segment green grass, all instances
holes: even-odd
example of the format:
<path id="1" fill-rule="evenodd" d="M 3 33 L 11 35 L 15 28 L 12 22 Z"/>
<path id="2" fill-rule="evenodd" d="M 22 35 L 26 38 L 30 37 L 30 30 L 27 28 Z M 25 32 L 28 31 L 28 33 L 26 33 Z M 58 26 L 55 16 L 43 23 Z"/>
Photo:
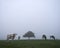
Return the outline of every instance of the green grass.
<path id="1" fill-rule="evenodd" d="M 60 40 L 54 40 L 56 41 L 52 40 L 13 40 L 9 41 L 5 40 L 0 40 L 0 48 L 60 48 Z"/>

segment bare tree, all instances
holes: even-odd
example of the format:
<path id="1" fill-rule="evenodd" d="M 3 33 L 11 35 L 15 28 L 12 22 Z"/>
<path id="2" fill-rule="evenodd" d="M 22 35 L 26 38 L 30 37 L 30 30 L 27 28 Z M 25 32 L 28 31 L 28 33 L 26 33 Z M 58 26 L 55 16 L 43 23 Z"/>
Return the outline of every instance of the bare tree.
<path id="1" fill-rule="evenodd" d="M 50 40 L 51 38 L 55 40 L 55 36 L 51 35 L 53 36 L 50 36 Z"/>
<path id="2" fill-rule="evenodd" d="M 31 38 L 29 37 L 34 37 L 35 39 L 35 36 L 33 32 L 31 31 L 29 31 L 22 36 L 24 37 L 28 37 L 29 40 Z"/>
<path id="3" fill-rule="evenodd" d="M 42 38 L 46 40 L 47 39 L 46 35 L 42 35 Z"/>

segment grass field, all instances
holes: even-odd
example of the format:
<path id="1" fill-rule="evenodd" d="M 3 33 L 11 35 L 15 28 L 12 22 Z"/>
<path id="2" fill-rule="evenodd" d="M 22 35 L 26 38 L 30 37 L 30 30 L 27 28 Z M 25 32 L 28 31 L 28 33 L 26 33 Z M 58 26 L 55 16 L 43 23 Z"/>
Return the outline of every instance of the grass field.
<path id="1" fill-rule="evenodd" d="M 56 41 L 52 40 L 13 40 L 9 41 L 5 40 L 0 40 L 0 48 L 60 48 L 60 40 L 54 40 Z"/>

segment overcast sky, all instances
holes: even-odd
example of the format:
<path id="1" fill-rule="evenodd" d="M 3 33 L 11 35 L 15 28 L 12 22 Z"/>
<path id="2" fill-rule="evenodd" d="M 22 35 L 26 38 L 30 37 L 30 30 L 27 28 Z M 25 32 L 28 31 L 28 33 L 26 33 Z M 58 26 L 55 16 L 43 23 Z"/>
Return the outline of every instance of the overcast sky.
<path id="1" fill-rule="evenodd" d="M 60 39 L 60 0 L 0 0 L 0 39 L 6 39 L 7 34 L 15 33 L 19 34 L 16 36 L 20 36 L 19 35 L 23 38 L 22 36 L 28 31 L 29 31 L 29 30 L 34 32 L 36 36 L 36 38 L 42 38 L 40 37 L 44 34 L 47 34 L 45 35 L 49 38 L 50 35 L 54 35 L 55 37 Z"/>

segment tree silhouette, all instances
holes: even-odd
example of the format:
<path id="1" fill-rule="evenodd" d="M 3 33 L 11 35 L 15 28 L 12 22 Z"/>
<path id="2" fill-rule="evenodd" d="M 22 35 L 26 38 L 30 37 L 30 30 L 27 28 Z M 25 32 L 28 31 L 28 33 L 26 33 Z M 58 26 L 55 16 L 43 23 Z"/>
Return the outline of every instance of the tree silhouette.
<path id="1" fill-rule="evenodd" d="M 46 35 L 42 35 L 42 38 L 46 40 L 47 39 Z"/>
<path id="2" fill-rule="evenodd" d="M 53 36 L 50 36 L 50 40 L 51 38 L 55 40 L 55 36 L 51 35 Z"/>
<path id="3" fill-rule="evenodd" d="M 35 37 L 34 33 L 31 31 L 29 31 L 22 36 L 24 37 L 28 37 L 29 40 L 30 38 L 31 37 Z"/>

